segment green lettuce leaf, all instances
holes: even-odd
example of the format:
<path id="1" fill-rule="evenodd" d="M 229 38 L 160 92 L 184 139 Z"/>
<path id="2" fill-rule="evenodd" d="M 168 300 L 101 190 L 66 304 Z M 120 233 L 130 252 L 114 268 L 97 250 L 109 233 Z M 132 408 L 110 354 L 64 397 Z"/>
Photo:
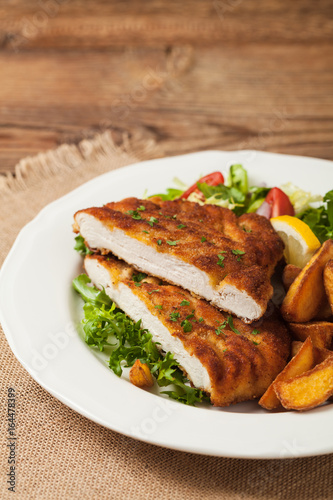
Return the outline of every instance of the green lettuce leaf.
<path id="1" fill-rule="evenodd" d="M 90 250 L 85 244 L 84 238 L 83 238 L 80 234 L 75 237 L 75 244 L 74 249 L 82 255 L 84 256 L 94 253 L 90 251 Z"/>
<path id="2" fill-rule="evenodd" d="M 320 241 L 322 243 L 328 239 L 333 238 L 333 190 L 328 191 L 323 198 L 324 204 L 316 208 L 311 207 L 307 209 L 302 213 L 297 215 L 300 219 L 304 221 L 311 229 Z"/>
<path id="3" fill-rule="evenodd" d="M 172 188 L 168 188 L 167 190 L 166 188 L 166 193 L 163 193 L 155 194 L 148 197 L 150 198 L 154 196 L 159 197 L 164 201 L 171 201 L 175 199 L 180 197 L 183 193 L 185 191 L 178 189 Z"/>
<path id="4" fill-rule="evenodd" d="M 116 306 L 106 294 L 104 290 L 99 290 L 93 286 L 89 286 L 90 280 L 87 275 L 83 274 L 73 280 L 73 287 L 81 296 L 85 302 L 84 307 L 84 316 L 82 323 L 86 343 L 91 347 L 104 351 L 106 347 L 112 350 L 109 360 L 109 366 L 117 376 L 121 377 L 124 367 L 131 367 L 137 359 L 148 365 L 159 386 L 163 387 L 171 386 L 171 391 L 164 391 L 169 397 L 185 404 L 192 405 L 207 398 L 201 390 L 191 387 L 187 379 L 180 369 L 178 363 L 170 352 L 163 356 L 149 331 L 141 327 L 141 321 L 135 322 L 120 310 Z M 144 277 L 136 275 L 139 282 Z"/>
<path id="5" fill-rule="evenodd" d="M 241 192 L 245 197 L 248 193 L 248 179 L 247 172 L 241 164 L 235 164 L 230 166 L 228 178 L 228 186 L 234 187 L 235 188 Z"/>
<path id="6" fill-rule="evenodd" d="M 231 203 L 244 203 L 246 196 L 238 189 L 234 187 L 227 187 L 226 185 L 220 184 L 216 186 L 211 186 L 205 183 L 197 183 L 198 188 L 204 195 L 207 200 L 213 196 L 214 196 L 216 200 L 230 200 Z"/>
<path id="7" fill-rule="evenodd" d="M 256 212 L 256 211 L 261 205 L 262 204 L 271 188 L 263 187 L 258 187 L 254 186 L 250 188 L 249 192 L 250 196 L 248 199 L 246 212 L 251 213 Z"/>
<path id="8" fill-rule="evenodd" d="M 74 288 L 81 296 L 85 302 L 88 302 L 96 306 L 100 307 L 103 305 L 112 307 L 112 302 L 109 296 L 105 293 L 104 289 L 100 290 L 92 286 L 87 285 L 92 282 L 86 274 L 82 274 L 75 278 L 72 283 Z"/>

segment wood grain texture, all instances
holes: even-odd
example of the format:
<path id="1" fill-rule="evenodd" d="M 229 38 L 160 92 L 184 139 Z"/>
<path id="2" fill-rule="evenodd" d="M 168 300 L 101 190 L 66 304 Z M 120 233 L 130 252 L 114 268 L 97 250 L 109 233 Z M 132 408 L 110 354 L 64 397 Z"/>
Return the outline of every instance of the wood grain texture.
<path id="1" fill-rule="evenodd" d="M 333 159 L 333 3 L 327 0 L 290 2 L 286 0 L 270 0 L 259 3 L 253 0 L 165 1 L 48 0 L 26 2 L 22 0 L 8 0 L 0 5 L 0 172 L 11 171 L 21 157 L 54 147 L 64 142 L 77 142 L 107 128 L 112 130 L 117 141 L 125 134 L 135 137 L 155 139 L 166 155 L 205 149 L 259 149 Z"/>

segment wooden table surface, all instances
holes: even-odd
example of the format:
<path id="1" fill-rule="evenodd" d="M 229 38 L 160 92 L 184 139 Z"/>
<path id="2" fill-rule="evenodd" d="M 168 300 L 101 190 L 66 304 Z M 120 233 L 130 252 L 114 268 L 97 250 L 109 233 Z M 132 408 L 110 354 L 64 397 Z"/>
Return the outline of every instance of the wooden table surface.
<path id="1" fill-rule="evenodd" d="M 149 0 L 1 0 L 0 12 L 0 173 L 12 171 L 20 158 L 55 147 L 64 142 L 78 142 L 108 128 L 112 130 L 116 141 L 120 141 L 125 132 L 135 138 L 153 138 L 165 154 L 170 155 L 205 149 L 243 149 L 248 148 L 333 159 L 333 2 L 329 0 L 265 0 Z"/>

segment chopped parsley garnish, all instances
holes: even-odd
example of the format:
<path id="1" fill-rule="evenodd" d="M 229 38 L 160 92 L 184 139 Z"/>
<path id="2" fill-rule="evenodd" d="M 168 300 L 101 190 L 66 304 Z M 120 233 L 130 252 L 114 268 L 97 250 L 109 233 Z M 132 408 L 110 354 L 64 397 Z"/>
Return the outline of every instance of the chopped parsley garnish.
<path id="1" fill-rule="evenodd" d="M 180 240 L 170 241 L 172 240 L 167 240 L 167 244 L 171 246 L 176 246 L 177 244 L 177 242 L 178 244 Z"/>
<path id="2" fill-rule="evenodd" d="M 204 237 L 202 237 L 201 240 L 201 242 L 204 242 L 208 240 Z"/>
<path id="3" fill-rule="evenodd" d="M 169 316 L 170 320 L 175 322 L 179 319 L 180 315 L 180 313 L 178 312 L 171 312 Z"/>
<path id="4" fill-rule="evenodd" d="M 233 323 L 233 319 L 232 316 L 228 316 L 227 321 L 228 324 L 231 330 L 238 335 L 242 335 L 241 334 L 238 329 L 234 327 Z"/>
<path id="5" fill-rule="evenodd" d="M 237 256 L 237 261 L 240 261 L 241 257 L 245 254 L 245 251 L 243 251 L 236 249 L 232 249 L 232 253 Z"/>
<path id="6" fill-rule="evenodd" d="M 202 317 L 201 316 L 198 320 L 199 322 L 203 322 L 204 321 Z"/>
<path id="7" fill-rule="evenodd" d="M 187 333 L 191 331 L 192 331 L 193 326 L 191 322 L 187 319 L 185 319 L 185 320 L 181 322 L 181 326 L 183 327 L 183 331 Z"/>
<path id="8" fill-rule="evenodd" d="M 163 244 L 162 243 L 162 242 L 159 238 L 157 241 L 158 246 L 159 245 Z"/>
<path id="9" fill-rule="evenodd" d="M 141 232 L 148 234 L 149 234 L 149 231 L 145 230 L 144 230 Z"/>
<path id="10" fill-rule="evenodd" d="M 146 210 L 146 209 L 142 204 L 139 208 L 138 206 L 138 211 L 142 211 Z"/>
<path id="11" fill-rule="evenodd" d="M 250 333 L 253 335 L 261 334 L 260 333 L 260 331 L 256 329 L 255 329 Z"/>
<path id="12" fill-rule="evenodd" d="M 140 283 L 143 279 L 147 278 L 147 274 L 139 272 L 140 273 L 134 274 L 132 276 L 132 280 L 136 283 Z"/>
<path id="13" fill-rule="evenodd" d="M 163 309 L 163 305 L 155 305 L 155 308 L 158 309 L 162 310 Z"/>
<path id="14" fill-rule="evenodd" d="M 226 319 L 223 323 L 218 326 L 219 327 L 215 329 L 216 336 L 217 335 L 221 335 L 219 334 L 224 333 L 223 331 L 226 326 L 227 326 L 227 322 Z"/>
<path id="15" fill-rule="evenodd" d="M 129 210 L 127 213 L 132 216 L 133 219 L 137 220 L 141 220 L 142 218 L 138 211 L 136 210 Z"/>
<path id="16" fill-rule="evenodd" d="M 176 227 L 179 229 L 185 228 L 188 227 L 184 224 L 180 224 Z"/>
<path id="17" fill-rule="evenodd" d="M 147 221 L 150 226 L 153 227 L 154 223 L 158 223 L 159 221 L 158 219 L 154 217 L 150 217 L 150 219 L 151 220 Z"/>
<path id="18" fill-rule="evenodd" d="M 226 348 L 221 352 L 227 352 L 228 349 Z"/>
<path id="19" fill-rule="evenodd" d="M 194 316 L 193 311 L 190 315 L 186 316 L 186 320 L 193 318 Z"/>
<path id="20" fill-rule="evenodd" d="M 234 326 L 232 316 L 229 315 L 227 319 L 215 329 L 215 333 L 218 335 L 220 335 L 226 327 L 228 325 L 233 332 L 239 335 L 241 335 L 241 334 L 238 329 Z M 218 321 L 217 321 L 218 323 L 220 322 Z"/>
<path id="21" fill-rule="evenodd" d="M 153 293 L 160 292 L 160 290 L 159 289 L 155 289 L 153 290 L 149 292 L 148 291 L 148 295 L 151 295 Z"/>
<path id="22" fill-rule="evenodd" d="M 261 343 L 254 341 L 251 342 L 255 345 L 259 345 Z"/>
<path id="23" fill-rule="evenodd" d="M 218 255 L 218 257 L 219 259 L 217 263 L 220 267 L 224 268 L 224 262 L 223 262 L 225 258 L 226 257 L 222 254 L 227 252 L 225 251 L 221 251 Z"/>
<path id="24" fill-rule="evenodd" d="M 186 300 L 183 300 L 180 305 L 181 306 L 189 306 L 190 304 L 190 302 Z"/>

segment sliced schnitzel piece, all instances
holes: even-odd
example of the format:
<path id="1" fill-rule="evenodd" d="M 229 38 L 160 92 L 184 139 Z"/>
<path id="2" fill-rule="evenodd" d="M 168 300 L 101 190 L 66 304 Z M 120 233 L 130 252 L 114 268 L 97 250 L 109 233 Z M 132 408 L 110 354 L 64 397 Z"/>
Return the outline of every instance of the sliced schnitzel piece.
<path id="1" fill-rule="evenodd" d="M 273 293 L 270 278 L 276 264 L 283 254 L 283 243 L 267 219 L 256 214 L 245 214 L 238 218 L 233 212 L 227 209 L 211 205 L 202 206 L 198 204 L 182 200 L 168 202 L 144 200 L 129 198 L 119 202 L 81 210 L 75 214 L 74 231 L 80 232 L 89 248 L 104 254 L 110 252 L 142 271 L 182 287 L 204 298 L 219 308 L 234 314 L 247 322 L 252 322 L 262 316 Z"/>
<path id="2" fill-rule="evenodd" d="M 290 346 L 289 336 L 284 324 L 273 315 L 262 319 L 256 329 L 240 320 L 220 311 L 204 300 L 197 298 L 182 288 L 162 282 L 156 278 L 146 277 L 139 282 L 138 278 L 132 279 L 138 272 L 123 262 L 112 256 L 107 257 L 95 254 L 87 256 L 84 263 L 86 271 L 95 286 L 102 288 L 118 306 L 135 321 L 141 320 L 143 328 L 148 329 L 162 351 L 172 353 L 193 385 L 209 394 L 212 402 L 216 406 L 225 406 L 261 396 L 285 365 L 289 354 Z"/>

